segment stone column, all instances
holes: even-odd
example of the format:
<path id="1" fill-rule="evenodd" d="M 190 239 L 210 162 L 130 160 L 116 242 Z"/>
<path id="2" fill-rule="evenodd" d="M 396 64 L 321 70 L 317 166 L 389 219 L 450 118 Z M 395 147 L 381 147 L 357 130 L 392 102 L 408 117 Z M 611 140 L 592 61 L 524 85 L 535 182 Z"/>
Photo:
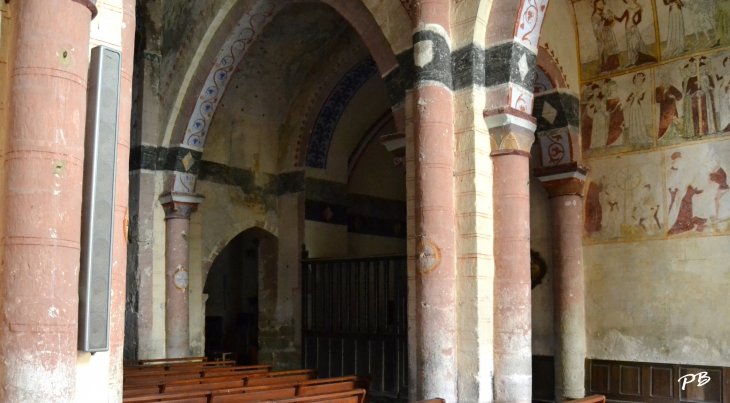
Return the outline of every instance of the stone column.
<path id="1" fill-rule="evenodd" d="M 191 214 L 196 211 L 198 206 L 203 200 L 203 196 L 191 194 L 169 193 L 159 197 L 165 211 L 166 229 L 165 254 L 166 280 L 166 309 L 165 324 L 166 358 L 181 358 L 190 356 L 189 338 L 189 271 L 189 232 Z"/>
<path id="2" fill-rule="evenodd" d="M 494 168 L 493 202 L 494 206 L 494 259 L 495 263 L 494 298 L 494 402 L 499 403 L 530 403 L 532 390 L 531 315 L 530 236 L 529 167 L 530 148 L 534 140 L 535 120 L 529 115 L 511 108 L 485 112 L 485 120 L 490 132 L 491 152 Z"/>
<path id="3" fill-rule="evenodd" d="M 414 45 L 415 83 L 413 93 L 414 121 L 415 208 L 416 276 L 416 338 L 417 342 L 416 371 L 416 400 L 442 397 L 448 403 L 457 403 L 457 337 L 454 179 L 454 155 L 453 100 L 451 71 L 450 0 L 416 1 L 414 7 Z"/>
<path id="4" fill-rule="evenodd" d="M 585 397 L 585 368 L 586 348 L 582 234 L 583 214 L 582 197 L 587 169 L 575 163 L 555 167 L 535 169 L 535 173 L 548 193 L 551 205 L 552 225 L 554 279 L 553 283 L 556 387 L 555 394 L 557 401 L 564 401 Z"/>
<path id="5" fill-rule="evenodd" d="M 96 8 L 89 0 L 23 0 L 10 2 L 13 32 L 9 50 L 7 123 L 1 205 L 4 224 L 1 229 L 3 254 L 0 287 L 3 313 L 0 318 L 0 402 L 72 402 L 75 396 L 77 347 L 80 240 L 87 78 L 89 55 L 89 25 Z"/>

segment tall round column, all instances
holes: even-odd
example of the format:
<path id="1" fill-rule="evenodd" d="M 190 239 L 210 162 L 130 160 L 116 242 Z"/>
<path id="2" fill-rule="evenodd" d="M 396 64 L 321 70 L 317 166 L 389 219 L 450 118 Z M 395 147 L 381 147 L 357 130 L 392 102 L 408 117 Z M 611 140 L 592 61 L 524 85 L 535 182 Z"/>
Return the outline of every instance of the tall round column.
<path id="1" fill-rule="evenodd" d="M 89 24 L 96 9 L 90 1 L 51 0 L 11 1 L 13 38 L 10 46 L 6 150 L 4 157 L 5 171 L 2 207 L 4 217 L 3 260 L 0 281 L 3 314 L 0 318 L 0 378 L 0 402 L 72 402 L 75 395 L 78 321 L 78 298 L 80 254 L 80 233 L 89 40 Z"/>
<path id="2" fill-rule="evenodd" d="M 494 259 L 495 263 L 494 298 L 494 401 L 498 403 L 530 403 L 532 391 L 531 310 L 530 241 L 529 156 L 530 147 L 534 140 L 534 119 L 520 111 L 509 109 L 487 114 L 485 118 L 490 131 L 492 150 L 491 154 L 494 166 L 493 176 L 494 230 Z"/>
<path id="3" fill-rule="evenodd" d="M 557 401 L 564 401 L 585 397 L 585 361 L 586 355 L 585 310 L 582 237 L 583 211 L 582 198 L 586 169 L 574 163 L 565 166 L 536 170 L 536 174 L 548 192 L 551 208 L 553 248 L 553 266 L 554 278 L 553 283 L 556 387 L 555 394 Z"/>
<path id="4" fill-rule="evenodd" d="M 174 194 L 160 197 L 165 211 L 166 229 L 165 254 L 166 258 L 166 313 L 165 320 L 166 338 L 166 358 L 172 358 L 190 357 L 189 336 L 189 232 L 191 214 L 196 211 L 202 198 L 190 195 L 184 196 Z"/>
<path id="5" fill-rule="evenodd" d="M 448 403 L 457 403 L 457 361 L 456 280 L 454 182 L 454 119 L 451 68 L 451 41 L 449 36 L 450 4 L 448 0 L 423 0 L 415 2 L 414 15 L 414 57 L 416 78 L 413 93 L 414 115 L 416 267 L 416 291 L 417 389 L 417 399 L 443 398 Z"/>

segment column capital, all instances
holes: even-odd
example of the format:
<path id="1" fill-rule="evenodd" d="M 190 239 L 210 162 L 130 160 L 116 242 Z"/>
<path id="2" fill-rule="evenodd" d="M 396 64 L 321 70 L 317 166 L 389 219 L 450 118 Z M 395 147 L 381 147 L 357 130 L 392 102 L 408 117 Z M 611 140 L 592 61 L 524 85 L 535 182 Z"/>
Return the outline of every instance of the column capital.
<path id="1" fill-rule="evenodd" d="M 161 195 L 159 199 L 165 212 L 165 219 L 178 218 L 189 219 L 192 213 L 196 212 L 199 204 L 203 202 L 204 198 L 202 195 L 189 193 L 169 192 Z"/>
<path id="2" fill-rule="evenodd" d="M 555 166 L 535 168 L 532 173 L 541 181 L 542 185 L 548 192 L 548 197 L 551 198 L 559 196 L 572 195 L 583 196 L 584 186 L 588 168 L 575 162 Z"/>
<path id="3" fill-rule="evenodd" d="M 490 134 L 491 150 L 491 155 L 494 156 L 516 154 L 530 157 L 530 149 L 535 139 L 536 119 L 530 115 L 526 113 L 510 107 L 484 111 L 484 118 Z"/>
<path id="4" fill-rule="evenodd" d="M 70 0 L 72 1 L 80 4 L 86 7 L 90 10 L 92 20 L 97 16 L 98 12 L 98 10 L 95 4 L 97 0 Z"/>

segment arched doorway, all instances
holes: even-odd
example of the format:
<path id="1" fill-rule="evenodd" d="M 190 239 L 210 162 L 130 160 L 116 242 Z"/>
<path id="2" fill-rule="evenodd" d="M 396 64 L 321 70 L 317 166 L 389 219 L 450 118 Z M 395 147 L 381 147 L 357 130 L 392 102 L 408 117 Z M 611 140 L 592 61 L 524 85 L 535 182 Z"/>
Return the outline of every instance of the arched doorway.
<path id="1" fill-rule="evenodd" d="M 273 235 L 259 228 L 251 228 L 242 232 L 232 239 L 220 252 L 211 266 L 203 292 L 208 295 L 205 307 L 205 355 L 211 359 L 222 358 L 224 354 L 231 353 L 227 358 L 236 360 L 238 365 L 249 365 L 258 363 L 258 353 L 261 348 L 259 341 L 259 321 L 262 304 L 260 294 L 265 285 L 271 283 L 272 275 L 275 280 L 278 241 Z"/>

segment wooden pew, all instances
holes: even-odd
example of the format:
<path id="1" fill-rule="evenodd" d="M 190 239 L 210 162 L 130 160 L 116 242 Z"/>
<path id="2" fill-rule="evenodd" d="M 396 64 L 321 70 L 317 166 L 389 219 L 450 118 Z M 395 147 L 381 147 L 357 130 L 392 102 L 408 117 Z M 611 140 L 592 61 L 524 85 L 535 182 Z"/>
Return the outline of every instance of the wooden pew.
<path id="1" fill-rule="evenodd" d="M 288 371 L 284 374 L 269 376 L 266 374 L 254 374 L 246 379 L 246 386 L 259 386 L 303 381 L 317 378 L 317 370 L 299 370 L 297 371 Z M 275 373 L 267 373 L 270 374 L 277 374 Z"/>
<path id="2" fill-rule="evenodd" d="M 151 379 L 145 383 L 140 378 L 139 383 L 126 383 L 123 388 L 123 396 L 128 397 L 149 395 L 153 394 L 205 390 L 241 388 L 247 386 L 260 386 L 299 382 L 316 378 L 317 371 L 309 369 L 300 370 L 273 372 L 250 372 L 220 373 L 215 377 L 201 377 L 180 379 L 173 376 Z M 252 377 L 256 379 L 251 382 Z"/>
<path id="3" fill-rule="evenodd" d="M 179 370 L 201 368 L 226 367 L 235 366 L 236 362 L 232 360 L 226 361 L 200 362 L 169 363 L 145 365 L 136 365 L 124 366 L 123 371 L 133 373 L 138 372 Z"/>
<path id="4" fill-rule="evenodd" d="M 213 396 L 208 393 L 180 393 L 154 397 L 132 398 L 124 399 L 123 403 L 151 403 L 156 402 L 179 403 L 291 403 L 363 403 L 365 400 L 366 391 L 362 389 L 358 389 L 350 391 L 320 395 L 310 396 L 299 396 L 277 397 L 292 393 L 289 389 L 279 389 L 265 392 L 255 392 L 224 396 Z M 237 400 L 220 400 L 221 398 L 237 398 Z"/>
<path id="5" fill-rule="evenodd" d="M 248 391 L 241 393 L 236 393 L 230 394 L 217 392 L 213 392 L 209 403 L 243 403 L 260 402 L 296 397 L 297 385 L 285 384 L 288 386 L 281 387 L 284 385 L 269 385 L 269 390 Z"/>
<path id="6" fill-rule="evenodd" d="M 272 403 L 341 403 L 365 403 L 366 391 L 363 389 L 356 389 L 351 391 L 311 396 L 299 396 L 285 399 L 271 400 Z"/>
<path id="7" fill-rule="evenodd" d="M 593 396 L 589 396 L 579 399 L 569 401 L 572 403 L 605 403 L 606 399 L 605 396 L 601 395 L 591 395 Z"/>
<path id="8" fill-rule="evenodd" d="M 174 358 L 153 359 L 143 360 L 127 360 L 123 361 L 123 366 L 132 365 L 142 365 L 160 363 L 165 363 L 188 362 L 203 362 L 207 361 L 207 357 L 201 357 Z"/>
<path id="9" fill-rule="evenodd" d="M 210 377 L 220 376 L 221 373 L 226 373 L 239 372 L 243 373 L 246 371 L 256 370 L 256 372 L 271 372 L 272 365 L 268 364 L 266 365 L 257 365 L 241 366 L 214 368 L 206 368 L 205 375 L 203 376 Z"/>
<path id="10" fill-rule="evenodd" d="M 188 392 L 186 393 L 181 393 L 152 396 L 128 397 L 123 397 L 123 403 L 151 403 L 158 402 L 181 403 L 208 403 L 210 398 L 210 392 Z"/>
<path id="11" fill-rule="evenodd" d="M 188 381 L 182 381 L 187 383 L 181 387 L 167 386 L 163 394 L 159 394 L 157 388 L 145 395 L 131 394 L 125 389 L 124 402 L 137 402 L 142 403 L 159 401 L 163 397 L 172 396 L 176 398 L 185 397 L 187 393 L 207 393 L 211 395 L 210 401 L 226 403 L 233 402 L 245 402 L 299 396 L 308 396 L 350 391 L 356 389 L 368 390 L 371 377 L 351 376 L 328 378 L 289 383 L 283 383 L 261 386 L 226 388 L 227 384 L 215 382 L 211 383 L 192 384 Z M 238 396 L 246 393 L 249 396 Z"/>
<path id="12" fill-rule="evenodd" d="M 271 365 L 262 366 L 257 364 L 257 366 L 231 367 L 204 369 L 206 368 L 182 371 L 162 371 L 150 373 L 145 372 L 128 374 L 124 375 L 124 386 L 165 382 L 189 379 L 196 379 L 208 377 L 233 376 L 244 376 L 270 373 Z"/>

